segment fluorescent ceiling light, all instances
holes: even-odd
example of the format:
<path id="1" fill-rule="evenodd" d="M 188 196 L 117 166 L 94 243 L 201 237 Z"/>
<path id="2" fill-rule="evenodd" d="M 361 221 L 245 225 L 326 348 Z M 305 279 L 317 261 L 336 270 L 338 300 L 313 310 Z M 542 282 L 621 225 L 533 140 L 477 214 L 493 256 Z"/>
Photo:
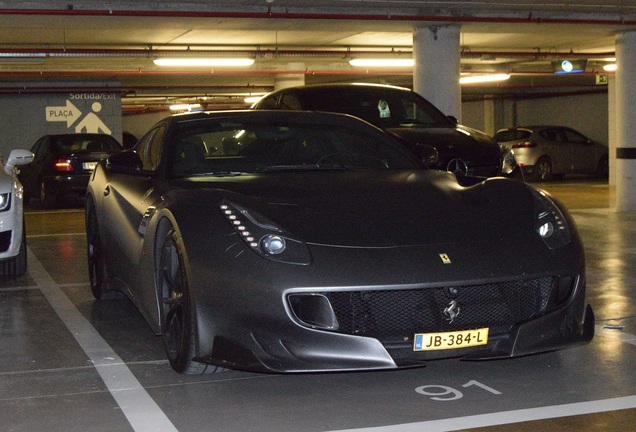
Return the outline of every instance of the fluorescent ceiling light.
<path id="1" fill-rule="evenodd" d="M 459 81 L 461 84 L 482 83 L 491 82 L 502 81 L 506 80 L 510 78 L 510 74 L 484 74 L 482 75 L 470 75 L 461 77 Z"/>
<path id="2" fill-rule="evenodd" d="M 252 103 L 258 102 L 261 98 L 262 100 L 263 95 L 258 95 L 260 96 L 254 96 L 246 97 L 244 100 L 245 103 L 254 104 Z"/>
<path id="3" fill-rule="evenodd" d="M 200 109 L 203 107 L 199 104 L 175 104 L 177 105 L 172 105 L 169 107 L 171 111 L 190 111 Z"/>
<path id="4" fill-rule="evenodd" d="M 353 59 L 349 61 L 351 66 L 366 67 L 412 67 L 414 63 L 413 59 L 402 59 L 394 58 L 392 59 Z"/>
<path id="5" fill-rule="evenodd" d="M 182 57 L 180 58 L 158 58 L 153 61 L 155 65 L 162 66 L 183 66 L 198 67 L 221 66 L 249 66 L 254 63 L 254 59 L 248 58 L 212 58 Z"/>
<path id="6" fill-rule="evenodd" d="M 616 71 L 617 69 L 617 64 L 613 63 L 614 64 L 608 64 L 604 66 L 603 67 L 604 70 L 609 72 Z"/>

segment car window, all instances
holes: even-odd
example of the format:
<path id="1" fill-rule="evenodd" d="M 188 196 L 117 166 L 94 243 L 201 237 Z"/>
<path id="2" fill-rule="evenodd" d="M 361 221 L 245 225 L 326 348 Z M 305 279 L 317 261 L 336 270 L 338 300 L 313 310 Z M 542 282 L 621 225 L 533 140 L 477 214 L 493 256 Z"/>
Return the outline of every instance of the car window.
<path id="1" fill-rule="evenodd" d="M 420 168 L 418 161 L 400 145 L 383 134 L 370 134 L 331 124 L 275 124 L 256 122 L 242 122 L 239 126 L 234 123 L 226 125 L 204 122 L 194 128 L 191 123 L 174 136 L 172 155 L 169 161 L 169 173 L 174 177 L 198 175 L 229 175 L 233 173 L 261 173 L 280 170 L 317 169 L 408 169 Z"/>
<path id="2" fill-rule="evenodd" d="M 284 94 L 281 99 L 279 106 L 280 110 L 302 110 L 302 106 L 300 102 L 296 96 L 291 94 Z"/>
<path id="3" fill-rule="evenodd" d="M 267 97 L 258 102 L 258 107 L 260 109 L 277 109 L 277 103 L 278 97 L 279 96 L 275 95 L 273 96 Z"/>
<path id="4" fill-rule="evenodd" d="M 517 130 L 511 129 L 513 130 L 505 130 L 499 131 L 495 134 L 494 139 L 498 142 L 520 141 L 528 139 L 531 136 L 532 132 L 525 130 Z"/>
<path id="5" fill-rule="evenodd" d="M 541 131 L 540 130 L 539 134 L 542 138 L 548 141 L 554 142 L 558 142 L 562 140 L 561 139 L 560 134 L 558 129 L 546 129 Z"/>
<path id="6" fill-rule="evenodd" d="M 142 137 L 134 148 L 141 159 L 142 163 L 142 169 L 145 171 L 154 171 L 158 168 L 160 160 L 162 148 L 163 139 L 165 132 L 165 126 L 163 125 L 151 130 L 143 137 Z"/>
<path id="7" fill-rule="evenodd" d="M 43 158 L 45 156 L 46 152 L 46 146 L 45 144 L 47 140 L 47 137 L 42 137 L 44 138 L 39 139 L 34 145 L 31 150 L 32 153 L 34 153 L 34 160 L 39 160 Z"/>
<path id="8" fill-rule="evenodd" d="M 446 125 L 447 121 L 446 117 L 440 118 L 439 113 L 431 109 L 426 105 L 424 105 L 420 99 L 415 97 L 410 93 L 405 93 L 399 97 L 399 102 L 401 106 L 397 114 L 404 115 L 397 120 L 403 125 L 409 124 L 429 126 Z"/>
<path id="9" fill-rule="evenodd" d="M 562 132 L 563 132 L 564 140 L 569 143 L 586 144 L 588 141 L 587 137 L 573 130 L 569 129 L 563 129 Z"/>
<path id="10" fill-rule="evenodd" d="M 71 134 L 67 135 L 52 136 L 50 146 L 53 153 L 85 152 L 100 151 L 117 151 L 123 149 L 121 145 L 113 138 L 109 135 L 94 135 Z"/>
<path id="11" fill-rule="evenodd" d="M 437 127 L 448 127 L 450 124 L 448 119 L 424 99 L 411 92 L 398 90 L 394 91 L 360 89 L 350 90 L 343 90 L 342 95 L 335 95 L 331 92 L 320 91 L 303 95 L 303 109 L 345 113 L 361 118 L 381 128 L 412 126 Z"/>

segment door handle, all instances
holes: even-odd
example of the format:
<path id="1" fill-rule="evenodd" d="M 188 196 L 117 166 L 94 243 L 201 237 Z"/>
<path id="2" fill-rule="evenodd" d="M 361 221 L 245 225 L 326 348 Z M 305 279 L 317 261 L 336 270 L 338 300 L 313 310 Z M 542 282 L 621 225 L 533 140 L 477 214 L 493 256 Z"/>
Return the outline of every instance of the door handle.
<path id="1" fill-rule="evenodd" d="M 105 195 L 103 196 L 108 196 L 110 193 L 111 192 L 110 187 L 111 186 L 107 185 L 104 190 L 103 194 Z"/>

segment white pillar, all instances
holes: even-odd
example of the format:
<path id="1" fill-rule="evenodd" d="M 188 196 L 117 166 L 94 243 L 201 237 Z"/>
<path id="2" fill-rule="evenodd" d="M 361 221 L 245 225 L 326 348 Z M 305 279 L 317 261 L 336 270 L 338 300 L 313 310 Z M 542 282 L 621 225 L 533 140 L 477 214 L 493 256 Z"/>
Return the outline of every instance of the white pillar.
<path id="1" fill-rule="evenodd" d="M 616 115 L 616 156 L 617 160 L 616 167 L 616 196 L 618 212 L 636 212 L 636 121 L 634 117 L 636 110 L 636 73 L 636 30 L 617 34 L 616 41 L 617 68 L 615 81 Z"/>
<path id="2" fill-rule="evenodd" d="M 608 138 L 609 160 L 609 177 L 608 182 L 610 186 L 616 186 L 616 150 L 617 146 L 616 139 L 616 129 L 617 125 L 616 120 L 616 102 L 615 79 L 615 75 L 611 74 L 608 77 Z"/>
<path id="3" fill-rule="evenodd" d="M 460 72 L 460 27 L 455 25 L 437 26 L 415 28 L 413 35 L 413 56 L 414 60 L 413 79 L 414 91 L 426 98 L 445 114 L 454 116 L 461 120 L 461 90 L 459 82 Z"/>
<path id="4" fill-rule="evenodd" d="M 495 101 L 487 98 L 483 102 L 484 119 L 483 130 L 486 134 L 492 136 L 496 133 L 495 114 Z"/>
<path id="5" fill-rule="evenodd" d="M 286 69 L 293 73 L 276 75 L 275 77 L 274 88 L 276 90 L 297 86 L 305 85 L 305 75 L 306 67 L 305 63 L 299 62 L 294 62 L 286 65 Z"/>

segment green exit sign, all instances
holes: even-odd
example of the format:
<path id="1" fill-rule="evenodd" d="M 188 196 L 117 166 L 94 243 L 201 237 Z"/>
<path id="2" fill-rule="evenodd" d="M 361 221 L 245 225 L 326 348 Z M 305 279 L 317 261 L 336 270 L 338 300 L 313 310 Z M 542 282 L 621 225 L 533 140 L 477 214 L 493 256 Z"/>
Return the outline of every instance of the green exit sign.
<path id="1" fill-rule="evenodd" d="M 608 83 L 608 78 L 607 74 L 596 74 L 596 85 L 607 85 Z"/>

